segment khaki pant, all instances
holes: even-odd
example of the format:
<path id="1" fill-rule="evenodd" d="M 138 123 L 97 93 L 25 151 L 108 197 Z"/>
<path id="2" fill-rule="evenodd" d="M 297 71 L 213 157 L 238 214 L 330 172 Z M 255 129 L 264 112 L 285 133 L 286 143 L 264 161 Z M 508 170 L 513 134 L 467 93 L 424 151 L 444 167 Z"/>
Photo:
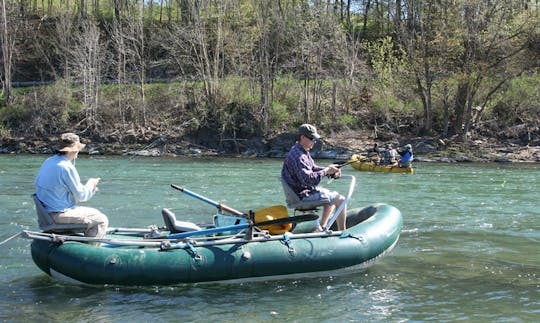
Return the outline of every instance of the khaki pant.
<path id="1" fill-rule="evenodd" d="M 87 229 L 85 230 L 84 235 L 90 237 L 102 238 L 105 236 L 108 225 L 108 217 L 96 209 L 82 206 L 77 206 L 67 211 L 60 213 L 51 213 L 52 218 L 56 223 L 71 224 L 82 223 L 87 225 Z"/>

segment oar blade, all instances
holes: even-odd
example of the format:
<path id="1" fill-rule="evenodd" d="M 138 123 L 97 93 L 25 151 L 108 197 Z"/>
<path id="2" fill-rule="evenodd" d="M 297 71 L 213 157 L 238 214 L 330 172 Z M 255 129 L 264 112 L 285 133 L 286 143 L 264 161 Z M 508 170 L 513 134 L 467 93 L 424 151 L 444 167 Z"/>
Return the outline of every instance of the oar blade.
<path id="1" fill-rule="evenodd" d="M 316 214 L 305 214 L 303 215 L 294 216 L 290 217 L 287 217 L 271 220 L 261 222 L 257 223 L 256 221 L 255 225 L 261 227 L 261 226 L 272 225 L 281 224 L 294 223 L 301 222 L 310 221 L 318 219 L 318 215 Z"/>
<path id="2" fill-rule="evenodd" d="M 283 205 L 277 205 L 273 206 L 261 209 L 255 211 L 255 222 L 257 222 L 257 219 L 261 219 L 261 221 L 268 216 L 270 216 L 274 218 L 275 219 L 285 217 L 289 216 L 288 215 L 287 208 Z"/>
<path id="3" fill-rule="evenodd" d="M 278 219 L 288 218 L 288 213 L 286 207 L 282 205 L 275 205 L 267 208 L 256 210 L 254 213 L 254 222 L 259 228 L 263 230 L 268 230 L 272 234 L 282 234 L 291 230 L 293 225 L 290 223 L 276 223 L 268 225 L 264 225 L 260 226 L 256 224 L 262 222 L 274 221 Z"/>

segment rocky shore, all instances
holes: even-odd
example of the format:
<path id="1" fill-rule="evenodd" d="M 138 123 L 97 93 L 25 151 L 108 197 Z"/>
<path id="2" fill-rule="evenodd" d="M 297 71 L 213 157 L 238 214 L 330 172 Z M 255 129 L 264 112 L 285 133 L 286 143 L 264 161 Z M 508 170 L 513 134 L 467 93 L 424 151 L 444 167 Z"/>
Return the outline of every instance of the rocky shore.
<path id="1" fill-rule="evenodd" d="M 536 136 L 524 141 L 519 138 L 507 138 L 503 140 L 478 136 L 465 143 L 456 140 L 425 137 L 398 138 L 397 136 L 381 136 L 374 138 L 370 133 L 358 131 L 347 131 L 326 135 L 315 147 L 311 154 L 316 158 L 338 160 L 348 160 L 352 154 L 367 152 L 376 143 L 381 147 L 390 142 L 396 147 L 401 147 L 406 144 L 412 144 L 416 162 L 500 162 L 504 163 L 517 162 L 540 162 L 540 139 Z M 248 140 L 230 139 L 218 143 L 219 149 L 197 144 L 188 138 L 148 133 L 144 137 L 133 134 L 102 136 L 98 138 L 86 138 L 81 136 L 88 146 L 82 153 L 93 155 L 131 155 L 156 157 L 163 156 L 189 156 L 193 157 L 216 156 L 233 156 L 247 158 L 284 158 L 295 139 L 294 134 L 282 134 L 268 140 L 257 138 Z M 51 154 L 53 144 L 57 138 L 36 138 L 21 137 L 17 138 L 5 139 L 0 143 L 0 154 Z"/>

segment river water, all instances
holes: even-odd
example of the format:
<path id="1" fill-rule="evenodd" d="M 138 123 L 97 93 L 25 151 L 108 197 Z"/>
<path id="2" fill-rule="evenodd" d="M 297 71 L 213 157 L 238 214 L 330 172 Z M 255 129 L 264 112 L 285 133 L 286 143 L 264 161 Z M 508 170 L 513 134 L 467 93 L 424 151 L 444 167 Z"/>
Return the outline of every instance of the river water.
<path id="1" fill-rule="evenodd" d="M 307 322 L 381 321 L 385 322 L 430 321 L 540 322 L 540 222 L 539 195 L 540 165 L 480 164 L 437 164 L 417 163 L 415 175 L 357 172 L 347 166 L 343 172 L 357 176 L 357 186 L 349 207 L 358 207 L 377 202 L 392 204 L 401 210 L 404 217 L 404 226 L 400 240 L 393 252 L 363 271 L 341 276 L 229 284 L 218 283 L 152 287 L 76 286 L 52 280 L 34 265 L 29 250 L 30 241 L 19 237 L 0 245 L 0 321 L 112 322 L 173 321 L 224 322 L 248 321 Z M 170 188 L 170 184 L 181 185 L 204 196 L 240 210 L 256 209 L 285 203 L 278 179 L 282 160 L 273 159 L 213 159 L 97 157 L 82 157 L 76 161 L 82 179 L 101 176 L 100 192 L 86 205 L 97 207 L 108 215 L 111 225 L 143 227 L 152 224 L 163 225 L 160 212 L 163 207 L 171 208 L 180 220 L 209 223 L 216 208 Z M 0 155 L 0 242 L 26 229 L 37 230 L 36 216 L 30 195 L 33 191 L 33 178 L 45 156 Z M 345 193 L 348 183 L 343 179 L 324 185 Z M 322 166 L 329 161 L 318 161 Z"/>

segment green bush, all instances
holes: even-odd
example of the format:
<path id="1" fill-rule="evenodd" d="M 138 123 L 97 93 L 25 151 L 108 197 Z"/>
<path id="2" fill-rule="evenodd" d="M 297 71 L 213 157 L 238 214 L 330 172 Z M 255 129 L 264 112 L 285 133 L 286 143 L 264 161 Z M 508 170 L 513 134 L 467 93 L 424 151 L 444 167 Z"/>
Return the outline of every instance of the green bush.
<path id="1" fill-rule="evenodd" d="M 274 101 L 271 107 L 269 117 L 269 125 L 271 129 L 279 129 L 283 126 L 281 125 L 287 124 L 287 120 L 291 117 L 290 116 L 287 106 L 279 102 L 275 101 Z"/>
<path id="2" fill-rule="evenodd" d="M 0 124 L 11 129 L 19 130 L 20 129 L 24 129 L 28 123 L 32 120 L 32 111 L 28 109 L 28 107 L 22 104 L 14 103 L 7 107 L 3 107 L 0 111 Z"/>
<path id="3" fill-rule="evenodd" d="M 1 140 L 5 140 L 11 137 L 11 132 L 9 128 L 4 125 L 0 123 L 0 138 Z"/>
<path id="4" fill-rule="evenodd" d="M 487 110 L 488 118 L 493 116 L 498 122 L 500 127 L 505 127 L 525 123 L 537 123 L 540 118 L 540 91 L 537 90 L 540 88 L 540 75 L 534 74 L 529 76 L 523 76 L 516 78 L 511 82 L 509 87 L 498 95 L 494 101 L 493 108 Z"/>
<path id="5" fill-rule="evenodd" d="M 350 128 L 355 128 L 357 125 L 359 121 L 359 120 L 351 115 L 342 115 L 338 117 L 338 123 L 341 127 Z"/>

